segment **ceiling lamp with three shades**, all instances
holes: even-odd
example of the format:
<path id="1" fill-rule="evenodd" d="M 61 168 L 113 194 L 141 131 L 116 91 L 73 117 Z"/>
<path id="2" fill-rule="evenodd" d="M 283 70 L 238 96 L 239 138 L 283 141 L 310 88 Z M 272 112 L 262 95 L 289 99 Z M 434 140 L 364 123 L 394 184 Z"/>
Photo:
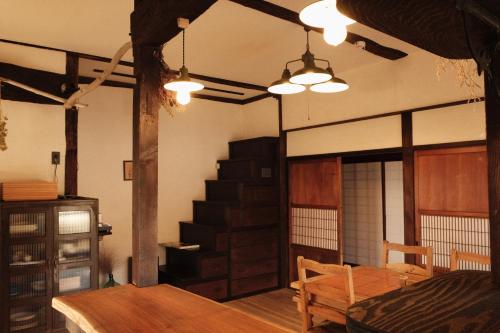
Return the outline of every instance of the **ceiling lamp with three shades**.
<path id="1" fill-rule="evenodd" d="M 347 90 L 349 86 L 344 80 L 335 76 L 328 60 L 316 58 L 310 51 L 309 38 L 309 28 L 306 28 L 307 36 L 306 51 L 301 58 L 287 62 L 281 78 L 270 85 L 268 91 L 274 94 L 293 94 L 305 91 L 307 86 L 312 91 L 320 93 L 333 93 Z M 341 14 L 336 7 L 336 0 L 321 0 L 310 5 L 303 9 L 300 14 L 301 21 L 308 26 L 320 28 L 324 28 L 324 39 L 329 44 L 338 45 L 344 41 L 347 35 L 346 26 L 355 22 L 355 21 Z M 303 61 L 303 67 L 292 74 L 288 67 L 291 63 Z M 322 62 L 327 64 L 326 68 L 318 67 L 315 62 Z"/>

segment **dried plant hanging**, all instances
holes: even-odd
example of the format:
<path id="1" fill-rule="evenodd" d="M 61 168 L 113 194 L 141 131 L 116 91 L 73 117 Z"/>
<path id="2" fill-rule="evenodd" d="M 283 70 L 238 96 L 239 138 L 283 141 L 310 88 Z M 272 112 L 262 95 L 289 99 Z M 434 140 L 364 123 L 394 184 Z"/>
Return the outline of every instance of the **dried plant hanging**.
<path id="1" fill-rule="evenodd" d="M 1 91 L 2 87 L 2 83 L 0 80 L 0 151 L 6 151 L 8 147 L 7 146 L 6 140 L 7 134 L 7 122 L 8 118 L 5 115 L 2 109 L 2 102 L 1 104 L 2 98 Z"/>
<path id="2" fill-rule="evenodd" d="M 184 111 L 185 107 L 178 104 L 176 100 L 176 96 L 175 92 L 168 90 L 164 89 L 164 84 L 173 80 L 178 76 L 171 71 L 169 67 L 165 62 L 163 58 L 162 48 L 161 47 L 158 56 L 159 61 L 160 65 L 160 82 L 158 94 L 159 94 L 160 102 L 167 112 L 173 117 L 175 111 Z"/>
<path id="3" fill-rule="evenodd" d="M 457 85 L 460 87 L 465 87 L 468 91 L 468 95 L 469 102 L 473 102 L 479 101 L 482 95 L 482 89 L 479 83 L 479 77 L 477 70 L 476 63 L 471 59 L 449 59 L 440 57 L 437 63 L 436 74 L 439 81 L 443 75 L 447 70 L 450 66 L 456 73 Z"/>

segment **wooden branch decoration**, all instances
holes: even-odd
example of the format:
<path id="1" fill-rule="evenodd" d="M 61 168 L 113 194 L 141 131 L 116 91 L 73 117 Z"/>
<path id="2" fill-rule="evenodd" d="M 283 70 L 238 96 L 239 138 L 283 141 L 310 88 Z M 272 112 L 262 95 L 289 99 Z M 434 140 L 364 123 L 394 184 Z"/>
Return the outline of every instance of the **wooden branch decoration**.
<path id="1" fill-rule="evenodd" d="M 80 89 L 70 96 L 64 104 L 65 109 L 69 109 L 73 107 L 78 99 L 86 95 L 98 87 L 111 75 L 113 71 L 119 63 L 122 57 L 130 50 L 132 46 L 132 42 L 130 41 L 124 44 L 116 53 L 108 66 L 101 75 L 92 82 L 85 88 Z"/>
<path id="2" fill-rule="evenodd" d="M 1 77 L 0 78 L 0 82 L 9 84 L 25 90 L 36 94 L 53 100 L 57 102 L 59 102 L 63 104 L 67 102 L 67 100 L 63 98 L 43 91 L 29 86 L 24 84 L 7 78 Z M 75 106 L 80 107 L 86 107 L 89 105 L 80 103 L 76 103 Z"/>

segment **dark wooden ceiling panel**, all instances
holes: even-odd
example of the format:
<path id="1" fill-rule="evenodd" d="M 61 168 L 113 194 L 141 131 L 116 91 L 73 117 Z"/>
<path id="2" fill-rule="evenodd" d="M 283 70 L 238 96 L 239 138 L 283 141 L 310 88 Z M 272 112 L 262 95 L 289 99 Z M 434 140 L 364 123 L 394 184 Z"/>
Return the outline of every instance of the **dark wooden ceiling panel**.
<path id="1" fill-rule="evenodd" d="M 467 43 L 461 11 L 457 9 L 455 0 L 367 0 L 336 0 L 339 11 L 363 24 L 424 49 L 428 51 L 446 58 L 457 59 L 471 58 L 471 54 Z M 473 17 L 469 16 L 467 20 L 471 38 L 471 45 L 476 50 L 483 50 L 492 40 L 492 30 Z M 498 11 L 500 0 L 483 0 L 484 6 L 493 11 Z"/>

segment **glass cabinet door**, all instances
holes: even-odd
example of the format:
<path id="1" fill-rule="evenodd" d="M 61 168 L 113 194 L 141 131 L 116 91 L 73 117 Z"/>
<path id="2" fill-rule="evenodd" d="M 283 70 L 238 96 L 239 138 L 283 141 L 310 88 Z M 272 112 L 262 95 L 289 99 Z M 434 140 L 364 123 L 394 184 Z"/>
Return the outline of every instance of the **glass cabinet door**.
<path id="1" fill-rule="evenodd" d="M 6 265 L 8 269 L 7 289 L 9 302 L 8 308 L 9 332 L 15 332 L 36 329 L 45 329 L 47 325 L 48 313 L 47 300 L 51 292 L 50 263 L 47 259 L 51 249 L 50 213 L 48 208 L 40 207 L 32 207 L 28 208 L 17 208 L 7 209 L 2 215 L 2 220 L 7 222 L 5 227 L 8 236 L 5 251 Z"/>
<path id="2" fill-rule="evenodd" d="M 55 276 L 55 283 L 56 289 L 55 294 L 63 294 L 86 290 L 92 288 L 92 279 L 93 271 L 97 268 L 92 261 L 92 253 L 97 241 L 92 235 L 96 227 L 96 223 L 92 209 L 88 206 L 80 206 L 78 207 L 59 207 L 55 209 L 56 224 L 55 237 L 55 265 L 56 269 Z"/>

